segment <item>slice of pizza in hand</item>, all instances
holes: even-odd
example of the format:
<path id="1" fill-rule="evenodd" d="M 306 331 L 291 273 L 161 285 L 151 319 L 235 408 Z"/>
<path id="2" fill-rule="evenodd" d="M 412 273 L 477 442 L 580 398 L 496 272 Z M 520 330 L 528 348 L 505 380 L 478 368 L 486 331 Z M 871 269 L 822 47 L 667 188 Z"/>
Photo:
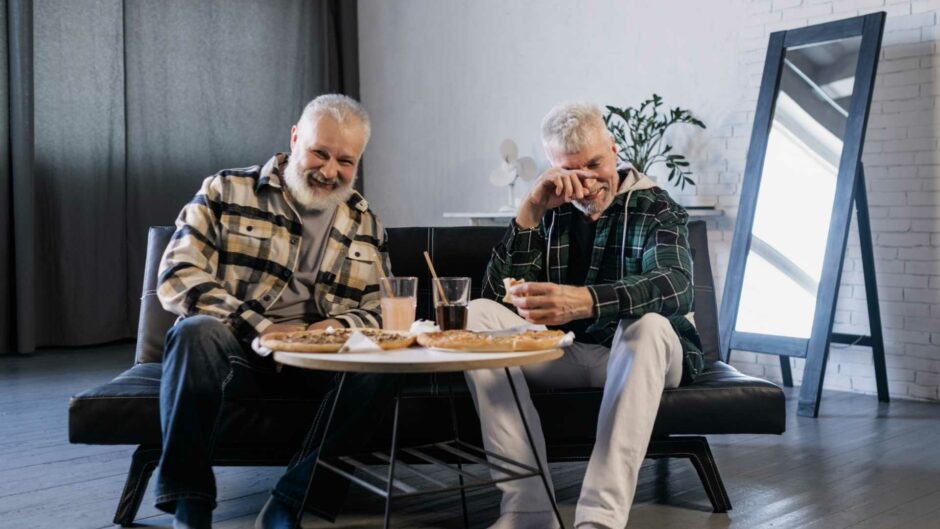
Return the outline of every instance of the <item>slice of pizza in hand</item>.
<path id="1" fill-rule="evenodd" d="M 511 304 L 511 300 L 512 296 L 509 291 L 511 287 L 520 284 L 525 283 L 525 279 L 517 279 L 508 277 L 503 279 L 503 281 L 506 293 L 502 300 L 504 303 Z"/>

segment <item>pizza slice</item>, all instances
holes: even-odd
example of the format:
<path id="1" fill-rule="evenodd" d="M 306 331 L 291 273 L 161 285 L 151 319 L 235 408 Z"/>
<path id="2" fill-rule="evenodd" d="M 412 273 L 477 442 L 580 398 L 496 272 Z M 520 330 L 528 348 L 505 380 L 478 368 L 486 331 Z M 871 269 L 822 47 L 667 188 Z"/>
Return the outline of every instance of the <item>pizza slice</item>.
<path id="1" fill-rule="evenodd" d="M 530 330 L 518 333 L 506 335 L 496 335 L 484 332 L 478 332 L 462 330 L 450 330 L 419 335 L 417 340 L 420 345 L 431 348 L 447 349 L 471 352 L 517 352 L 536 351 L 555 348 L 566 334 L 560 330 Z"/>
<path id="2" fill-rule="evenodd" d="M 416 337 L 370 328 L 342 328 L 344 329 L 313 330 L 290 332 L 278 332 L 268 333 L 260 338 L 261 345 L 273 351 L 301 352 L 314 353 L 335 353 L 339 351 L 352 335 L 356 331 L 360 332 L 377 344 L 381 349 L 386 350 L 405 348 L 414 344 Z"/>
<path id="3" fill-rule="evenodd" d="M 506 292 L 502 300 L 504 303 L 511 304 L 511 295 L 509 291 L 510 287 L 520 284 L 525 283 L 525 279 L 517 279 L 508 277 L 503 279 L 504 287 Z"/>

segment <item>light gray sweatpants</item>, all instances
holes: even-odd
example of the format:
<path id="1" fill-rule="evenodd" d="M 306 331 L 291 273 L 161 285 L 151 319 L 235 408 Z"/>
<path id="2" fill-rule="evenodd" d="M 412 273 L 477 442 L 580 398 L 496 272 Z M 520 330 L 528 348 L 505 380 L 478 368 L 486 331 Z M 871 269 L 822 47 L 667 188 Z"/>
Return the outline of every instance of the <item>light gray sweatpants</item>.
<path id="1" fill-rule="evenodd" d="M 555 361 L 510 369 L 527 420 L 543 466 L 547 469 L 544 438 L 538 415 L 528 389 L 604 387 L 599 414 L 595 445 L 588 465 L 576 511 L 575 524 L 592 523 L 615 529 L 622 529 L 626 524 L 635 492 L 639 470 L 645 456 L 663 389 L 679 386 L 682 368 L 682 347 L 668 319 L 658 314 L 648 314 L 638 319 L 621 321 L 610 349 L 603 346 L 576 342 L 565 350 L 564 356 Z M 480 418 L 485 449 L 535 467 L 536 465 L 503 368 L 466 371 L 466 378 Z M 539 477 L 497 484 L 503 493 L 501 512 L 551 511 L 551 505 Z M 470 302 L 468 321 L 469 330 L 498 330 L 526 324 L 525 320 L 501 304 L 484 298 Z"/>

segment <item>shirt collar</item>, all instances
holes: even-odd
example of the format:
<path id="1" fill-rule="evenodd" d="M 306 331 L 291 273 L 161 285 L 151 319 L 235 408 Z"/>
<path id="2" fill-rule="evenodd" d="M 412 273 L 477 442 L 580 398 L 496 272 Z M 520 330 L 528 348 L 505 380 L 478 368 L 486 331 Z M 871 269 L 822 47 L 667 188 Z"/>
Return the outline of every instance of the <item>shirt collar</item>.
<path id="1" fill-rule="evenodd" d="M 256 190 L 260 190 L 261 186 L 269 186 L 280 189 L 282 186 L 281 177 L 283 174 L 289 159 L 289 153 L 283 152 L 276 154 L 264 164 L 261 170 L 259 179 L 256 185 Z"/>

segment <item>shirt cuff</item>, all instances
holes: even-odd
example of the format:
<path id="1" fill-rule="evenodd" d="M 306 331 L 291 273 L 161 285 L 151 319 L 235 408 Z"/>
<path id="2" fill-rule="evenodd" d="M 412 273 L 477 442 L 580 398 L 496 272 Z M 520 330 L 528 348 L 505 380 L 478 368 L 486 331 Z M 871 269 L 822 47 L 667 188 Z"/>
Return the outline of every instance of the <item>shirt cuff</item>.
<path id="1" fill-rule="evenodd" d="M 540 242 L 541 238 L 537 227 L 529 229 L 520 227 L 513 218 L 509 228 L 504 235 L 502 242 L 508 253 L 520 253 L 531 252 L 536 247 L 541 247 Z"/>
<path id="2" fill-rule="evenodd" d="M 274 323 L 258 312 L 249 308 L 246 308 L 231 315 L 228 322 L 238 340 L 246 342 L 251 342 L 253 338 L 258 335 Z"/>
<path id="3" fill-rule="evenodd" d="M 343 314 L 341 315 L 336 315 L 331 318 L 336 320 L 340 322 L 345 328 L 361 327 L 360 321 L 356 318 L 352 317 L 348 314 Z"/>
<path id="4" fill-rule="evenodd" d="M 331 317 L 343 323 L 347 328 L 354 327 L 370 327 L 381 328 L 381 319 L 371 312 L 363 309 L 354 309 Z"/>
<path id="5" fill-rule="evenodd" d="M 595 317 L 593 322 L 587 329 L 589 332 L 605 325 L 610 322 L 618 319 L 621 312 L 620 307 L 620 301 L 616 286 L 608 284 L 586 285 L 586 287 L 593 298 Z"/>

